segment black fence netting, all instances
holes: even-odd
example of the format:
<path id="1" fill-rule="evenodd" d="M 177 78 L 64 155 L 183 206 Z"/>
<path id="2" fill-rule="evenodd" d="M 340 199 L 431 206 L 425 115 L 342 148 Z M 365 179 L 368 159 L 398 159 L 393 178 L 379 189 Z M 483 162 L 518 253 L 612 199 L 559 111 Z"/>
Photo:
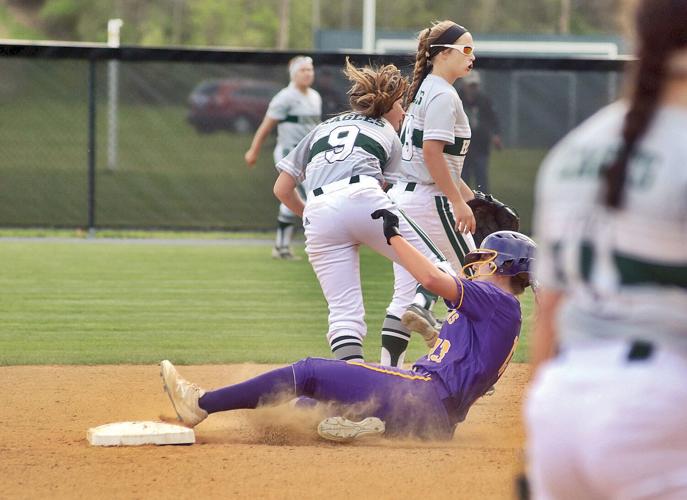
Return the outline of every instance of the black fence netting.
<path id="1" fill-rule="evenodd" d="M 0 46 L 0 227 L 32 227 L 179 228 L 267 229 L 273 227 L 278 204 L 271 192 L 276 173 L 272 158 L 275 136 L 266 141 L 256 167 L 250 170 L 242 159 L 273 95 L 289 82 L 286 66 L 290 54 L 238 53 L 215 51 L 167 51 L 58 48 L 54 50 Z M 488 162 L 488 186 L 482 186 L 518 209 L 523 217 L 523 228 L 529 231 L 534 177 L 543 156 L 558 139 L 600 107 L 618 97 L 620 61 L 528 60 L 490 58 L 482 63 L 477 88 L 482 100 L 490 99 L 497 121 L 486 116 L 484 106 L 469 106 L 468 91 L 458 84 L 474 129 L 501 138 L 503 149 L 494 148 L 485 161 L 485 148 L 473 143 L 468 157 Z M 317 89 L 322 94 L 324 118 L 345 110 L 347 85 L 342 73 L 344 54 L 315 55 Z M 413 62 L 406 56 L 373 56 L 377 61 L 394 62 L 409 73 Z M 483 178 L 469 176 L 470 185 L 485 184 Z M 94 189 L 89 192 L 89 166 L 94 174 Z M 354 59 L 361 64 L 373 57 L 357 54 Z M 89 159 L 89 139 L 95 146 L 95 156 Z"/>

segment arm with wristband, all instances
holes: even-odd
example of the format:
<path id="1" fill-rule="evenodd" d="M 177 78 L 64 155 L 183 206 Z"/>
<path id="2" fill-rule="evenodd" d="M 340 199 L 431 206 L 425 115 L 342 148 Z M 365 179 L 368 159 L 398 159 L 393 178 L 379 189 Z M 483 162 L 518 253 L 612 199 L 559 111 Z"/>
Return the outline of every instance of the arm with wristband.
<path id="1" fill-rule="evenodd" d="M 399 219 L 392 211 L 381 209 L 372 213 L 372 219 L 383 219 L 384 234 L 388 244 L 392 246 L 399 258 L 403 267 L 424 287 L 430 291 L 452 302 L 456 301 L 459 297 L 459 292 L 457 284 L 453 277 L 440 269 L 420 252 L 407 242 L 402 236 L 399 229 Z"/>

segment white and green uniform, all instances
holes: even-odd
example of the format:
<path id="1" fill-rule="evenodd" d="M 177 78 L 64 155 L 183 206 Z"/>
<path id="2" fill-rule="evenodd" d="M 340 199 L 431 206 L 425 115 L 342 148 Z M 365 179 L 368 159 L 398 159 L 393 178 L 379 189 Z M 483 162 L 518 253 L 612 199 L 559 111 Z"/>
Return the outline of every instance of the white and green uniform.
<path id="1" fill-rule="evenodd" d="M 277 141 L 274 152 L 275 165 L 283 158 L 321 121 L 322 101 L 319 92 L 309 87 L 306 93 L 301 92 L 294 83 L 290 84 L 275 95 L 270 102 L 266 116 L 278 121 L 277 130 Z M 280 203 L 278 222 L 285 224 L 296 224 L 298 217 L 284 205 Z M 278 241 L 276 246 L 282 246 Z"/>
<path id="2" fill-rule="evenodd" d="M 347 113 L 327 120 L 306 136 L 291 153 L 277 164 L 278 170 L 288 173 L 307 190 L 307 199 L 303 217 L 307 253 L 329 306 L 329 327 L 327 337 L 333 352 L 338 359 L 362 359 L 362 340 L 367 333 L 359 270 L 359 245 L 364 244 L 397 263 L 398 258 L 392 247 L 387 244 L 383 231 L 382 221 L 371 219 L 371 213 L 379 209 L 387 209 L 399 215 L 401 233 L 411 244 L 436 263 L 443 261 L 440 253 L 414 223 L 400 213 L 381 187 L 384 168 L 398 164 L 401 156 L 401 143 L 395 130 L 387 120 L 368 118 L 356 113 Z"/>
<path id="3" fill-rule="evenodd" d="M 435 140 L 445 142 L 444 155 L 454 181 L 459 181 L 465 157 L 470 143 L 471 131 L 462 103 L 455 88 L 441 77 L 430 74 L 424 80 L 406 114 L 401 132 L 402 150 L 402 161 L 386 170 L 385 177 L 392 186 L 388 193 L 391 198 L 405 213 L 416 221 L 437 245 L 455 270 L 460 270 L 463 265 L 464 256 L 475 247 L 472 235 L 456 232 L 453 208 L 447 198 L 435 183 L 425 164 L 423 149 L 423 140 Z M 410 332 L 400 323 L 400 318 L 413 300 L 417 283 L 410 273 L 400 266 L 394 265 L 395 282 L 393 299 L 388 307 L 382 333 L 382 342 L 403 343 L 410 339 Z M 397 359 L 383 348 L 381 363 L 399 366 L 403 363 L 403 354 Z"/>
<path id="4" fill-rule="evenodd" d="M 628 164 L 624 204 L 619 210 L 610 210 L 602 204 L 604 183 L 599 171 L 615 157 L 627 106 L 618 102 L 597 113 L 554 148 L 542 166 L 537 183 L 535 225 L 538 246 L 537 277 L 543 288 L 564 293 L 556 324 L 561 353 L 543 368 L 530 392 L 527 408 L 534 495 L 549 498 L 664 498 L 687 498 L 687 301 L 687 109 L 661 107 Z"/>

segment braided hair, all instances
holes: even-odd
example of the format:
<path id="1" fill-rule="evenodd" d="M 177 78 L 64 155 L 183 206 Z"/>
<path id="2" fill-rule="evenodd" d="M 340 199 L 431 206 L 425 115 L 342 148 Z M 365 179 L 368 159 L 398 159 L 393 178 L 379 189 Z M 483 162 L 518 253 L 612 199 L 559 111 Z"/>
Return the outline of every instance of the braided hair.
<path id="1" fill-rule="evenodd" d="M 605 186 L 605 205 L 616 209 L 622 207 L 627 174 L 627 166 L 639 142 L 648 129 L 657 111 L 660 98 L 668 77 L 667 65 L 669 57 L 674 51 L 687 47 L 687 2 L 683 0 L 642 0 L 636 12 L 635 23 L 638 39 L 638 62 L 632 69 L 630 88 L 630 104 L 622 128 L 622 143 L 614 161 L 604 170 Z"/>
<path id="2" fill-rule="evenodd" d="M 431 59 L 442 49 L 434 50 L 430 50 L 430 45 L 434 44 L 450 29 L 457 26 L 453 21 L 447 20 L 434 23 L 432 26 L 420 32 L 418 39 L 418 47 L 414 67 L 412 81 L 404 102 L 404 108 L 407 109 L 414 99 L 422 82 L 431 71 Z M 453 43 L 459 36 L 452 40 L 445 41 L 442 43 Z M 460 27 L 463 33 L 468 31 L 464 27 Z"/>

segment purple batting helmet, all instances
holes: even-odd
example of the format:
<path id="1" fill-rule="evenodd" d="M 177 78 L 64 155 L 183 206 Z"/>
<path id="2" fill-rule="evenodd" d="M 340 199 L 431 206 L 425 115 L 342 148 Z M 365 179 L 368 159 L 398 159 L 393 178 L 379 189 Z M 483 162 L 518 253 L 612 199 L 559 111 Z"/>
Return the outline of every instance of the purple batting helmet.
<path id="1" fill-rule="evenodd" d="M 497 231 L 487 236 L 483 241 L 480 248 L 468 253 L 465 258 L 465 265 L 472 264 L 479 261 L 493 259 L 492 261 L 496 267 L 495 275 L 514 276 L 523 273 L 530 274 L 535 257 L 536 245 L 532 239 L 518 232 L 512 231 Z"/>

